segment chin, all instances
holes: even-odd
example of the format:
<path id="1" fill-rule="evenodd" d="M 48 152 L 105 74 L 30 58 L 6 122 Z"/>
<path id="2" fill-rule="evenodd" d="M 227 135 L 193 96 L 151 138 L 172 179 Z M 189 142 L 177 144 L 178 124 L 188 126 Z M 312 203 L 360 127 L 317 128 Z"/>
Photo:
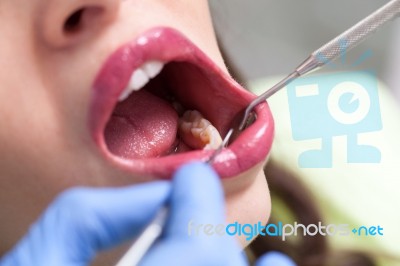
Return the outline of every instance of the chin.
<path id="1" fill-rule="evenodd" d="M 260 222 L 263 225 L 267 224 L 271 210 L 271 201 L 267 181 L 263 169 L 263 162 L 243 174 L 245 178 L 239 176 L 237 182 L 230 184 L 226 184 L 225 186 L 227 209 L 227 224 L 237 222 L 240 224 L 256 224 Z M 242 235 L 237 237 L 242 247 L 244 248 L 249 245 L 254 238 L 250 239 L 246 239 L 247 237 Z"/>

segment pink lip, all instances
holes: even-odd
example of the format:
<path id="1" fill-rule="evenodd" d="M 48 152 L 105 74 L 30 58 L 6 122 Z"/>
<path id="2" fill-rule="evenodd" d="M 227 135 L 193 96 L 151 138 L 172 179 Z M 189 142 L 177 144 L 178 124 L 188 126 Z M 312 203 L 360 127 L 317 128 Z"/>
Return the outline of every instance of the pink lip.
<path id="1" fill-rule="evenodd" d="M 170 178 L 173 172 L 184 163 L 195 160 L 206 161 L 213 151 L 193 151 L 164 157 L 156 158 L 133 160 L 122 159 L 109 152 L 105 142 L 103 132 L 107 122 L 118 100 L 119 96 L 126 86 L 133 71 L 149 60 L 157 60 L 165 62 L 176 61 L 188 62 L 202 69 L 212 81 L 216 88 L 221 88 L 218 94 L 233 102 L 229 110 L 219 110 L 228 122 L 234 115 L 251 101 L 255 96 L 242 88 L 228 75 L 217 67 L 204 53 L 179 32 L 170 28 L 161 27 L 152 29 L 140 36 L 132 42 L 125 45 L 112 54 L 103 66 L 94 83 L 92 90 L 92 95 L 88 123 L 91 135 L 105 157 L 120 167 L 137 175 L 153 178 Z M 247 129 L 227 148 L 216 158 L 213 166 L 222 178 L 233 177 L 263 161 L 269 153 L 273 140 L 274 124 L 267 102 L 256 107 L 257 121 Z M 222 131 L 228 131 L 228 123 Z"/>

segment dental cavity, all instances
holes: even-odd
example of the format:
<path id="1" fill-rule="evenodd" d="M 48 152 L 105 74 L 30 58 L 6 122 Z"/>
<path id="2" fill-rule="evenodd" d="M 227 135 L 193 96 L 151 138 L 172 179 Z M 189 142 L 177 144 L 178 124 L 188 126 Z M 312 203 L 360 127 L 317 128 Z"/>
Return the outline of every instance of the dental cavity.
<path id="1" fill-rule="evenodd" d="M 179 133 L 183 141 L 189 146 L 194 149 L 206 149 L 204 150 L 216 149 L 220 146 L 223 141 L 218 131 L 209 121 L 204 118 L 200 112 L 194 110 L 192 111 L 186 111 L 180 119 L 179 122 Z"/>

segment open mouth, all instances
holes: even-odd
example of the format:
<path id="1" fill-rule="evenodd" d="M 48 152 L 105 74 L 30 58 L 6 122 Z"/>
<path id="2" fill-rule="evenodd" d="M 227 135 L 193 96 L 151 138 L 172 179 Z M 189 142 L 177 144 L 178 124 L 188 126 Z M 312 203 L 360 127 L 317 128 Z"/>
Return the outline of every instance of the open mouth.
<path id="1" fill-rule="evenodd" d="M 229 129 L 232 118 L 253 100 L 254 96 L 240 87 L 234 80 L 216 66 L 210 59 L 185 37 L 174 29 L 162 27 L 153 29 L 143 34 L 132 42 L 122 47 L 110 56 L 98 75 L 93 87 L 89 124 L 92 136 L 102 152 L 107 158 L 135 174 L 156 178 L 169 178 L 176 169 L 184 163 L 195 160 L 205 161 L 219 145 Z M 263 161 L 271 148 L 273 136 L 273 121 L 267 104 L 263 103 L 256 107 L 257 120 L 247 129 L 216 158 L 213 165 L 222 178 L 235 176 Z"/>

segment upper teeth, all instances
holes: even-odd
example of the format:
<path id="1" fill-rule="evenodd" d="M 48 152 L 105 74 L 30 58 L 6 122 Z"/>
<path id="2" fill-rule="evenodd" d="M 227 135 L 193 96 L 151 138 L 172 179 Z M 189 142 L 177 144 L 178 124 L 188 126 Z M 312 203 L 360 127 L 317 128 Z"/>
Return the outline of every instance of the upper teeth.
<path id="1" fill-rule="evenodd" d="M 129 97 L 129 96 L 133 91 L 137 91 L 144 87 L 149 81 L 151 79 L 157 76 L 161 71 L 163 69 L 164 63 L 163 63 L 159 61 L 149 61 L 143 64 L 143 65 L 133 72 L 129 82 L 127 86 L 122 92 L 119 98 L 119 101 L 122 101 Z"/>

